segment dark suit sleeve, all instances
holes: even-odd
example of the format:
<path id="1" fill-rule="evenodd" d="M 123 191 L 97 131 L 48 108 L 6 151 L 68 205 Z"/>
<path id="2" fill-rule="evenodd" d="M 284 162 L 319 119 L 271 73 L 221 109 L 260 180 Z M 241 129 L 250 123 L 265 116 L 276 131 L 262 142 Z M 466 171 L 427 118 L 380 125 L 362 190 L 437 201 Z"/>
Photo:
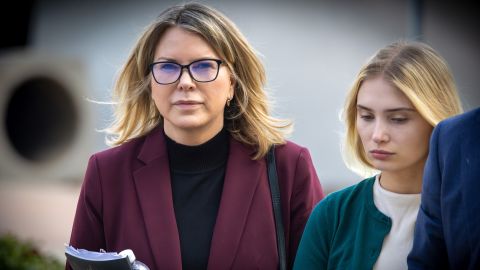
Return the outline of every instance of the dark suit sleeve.
<path id="1" fill-rule="evenodd" d="M 95 251 L 99 251 L 100 247 L 105 249 L 105 239 L 103 231 L 102 212 L 102 194 L 101 181 L 96 157 L 92 156 L 89 161 L 84 180 L 80 193 L 78 201 L 70 240 L 70 244 L 76 248 L 80 248 Z M 68 263 L 65 269 L 70 269 Z"/>
<path id="2" fill-rule="evenodd" d="M 289 261 L 290 268 L 292 267 L 296 252 L 306 223 L 313 208 L 324 196 L 322 188 L 309 153 L 307 149 L 303 148 L 302 149 L 297 161 L 291 204 L 290 223 L 291 221 L 290 233 L 289 254 L 291 254 Z"/>
<path id="3" fill-rule="evenodd" d="M 448 266 L 447 254 L 444 239 L 442 220 L 441 198 L 442 182 L 442 171 L 444 167 L 443 162 L 444 158 L 440 156 L 442 144 L 440 136 L 441 132 L 442 122 L 434 130 L 430 144 L 430 150 L 424 172 L 421 202 L 415 229 L 413 247 L 408 257 L 408 263 L 409 269 L 443 269 Z"/>

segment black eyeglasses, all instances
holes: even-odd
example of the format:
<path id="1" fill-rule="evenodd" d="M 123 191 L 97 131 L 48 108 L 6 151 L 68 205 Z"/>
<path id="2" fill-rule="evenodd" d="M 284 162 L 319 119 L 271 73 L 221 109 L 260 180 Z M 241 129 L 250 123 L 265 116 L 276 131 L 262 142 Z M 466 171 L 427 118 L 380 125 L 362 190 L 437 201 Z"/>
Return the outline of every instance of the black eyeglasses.
<path id="1" fill-rule="evenodd" d="M 214 59 L 200 59 L 192 62 L 186 65 L 182 65 L 175 62 L 169 61 L 165 61 L 155 62 L 149 65 L 149 67 L 156 82 L 159 84 L 165 85 L 174 83 L 179 80 L 182 75 L 184 67 L 188 70 L 188 72 L 192 79 L 198 82 L 209 82 L 213 81 L 217 78 L 219 71 L 220 65 L 223 63 L 222 60 Z"/>

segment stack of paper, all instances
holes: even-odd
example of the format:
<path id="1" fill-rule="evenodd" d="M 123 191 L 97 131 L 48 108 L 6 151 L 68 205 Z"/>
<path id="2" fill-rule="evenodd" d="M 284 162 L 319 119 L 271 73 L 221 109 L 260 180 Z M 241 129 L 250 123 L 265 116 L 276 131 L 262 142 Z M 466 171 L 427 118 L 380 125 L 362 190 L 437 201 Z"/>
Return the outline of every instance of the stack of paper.
<path id="1" fill-rule="evenodd" d="M 132 264 L 135 260 L 132 250 L 126 250 L 119 253 L 115 252 L 109 252 L 99 251 L 101 252 L 90 251 L 83 249 L 77 249 L 69 245 L 65 249 L 65 254 L 69 263 L 73 270 L 133 270 Z"/>

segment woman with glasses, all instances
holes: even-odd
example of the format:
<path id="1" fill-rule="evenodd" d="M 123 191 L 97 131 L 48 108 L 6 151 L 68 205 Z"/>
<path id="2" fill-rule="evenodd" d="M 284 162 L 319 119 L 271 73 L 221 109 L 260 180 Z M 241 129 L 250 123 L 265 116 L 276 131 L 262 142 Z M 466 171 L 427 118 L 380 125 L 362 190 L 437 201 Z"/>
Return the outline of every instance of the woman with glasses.
<path id="1" fill-rule="evenodd" d="M 291 267 L 304 226 L 313 206 L 324 196 L 308 150 L 284 139 L 292 124 L 269 116 L 269 106 L 264 89 L 265 79 L 264 69 L 253 49 L 232 22 L 217 11 L 204 5 L 192 3 L 172 7 L 164 11 L 143 33 L 120 74 L 115 87 L 115 121 L 108 130 L 110 142 L 116 147 L 93 155 L 90 159 L 79 199 L 70 242 L 73 247 L 94 250 L 118 251 L 132 249 L 137 258 L 152 269 L 279 269 L 274 217 L 265 159 L 266 152 L 275 144 L 275 151 L 286 245 L 287 262 Z"/>
<path id="2" fill-rule="evenodd" d="M 462 112 L 461 106 L 451 73 L 443 59 L 428 45 L 421 43 L 396 42 L 382 49 L 365 65 L 361 68 L 347 96 L 343 116 L 346 126 L 345 159 L 348 166 L 363 175 L 374 175 L 357 184 L 329 195 L 316 206 L 309 219 L 303 235 L 293 269 L 407 269 L 407 256 L 412 247 L 413 233 L 419 207 L 424 165 L 428 154 L 429 140 L 433 128 L 439 121 Z"/>

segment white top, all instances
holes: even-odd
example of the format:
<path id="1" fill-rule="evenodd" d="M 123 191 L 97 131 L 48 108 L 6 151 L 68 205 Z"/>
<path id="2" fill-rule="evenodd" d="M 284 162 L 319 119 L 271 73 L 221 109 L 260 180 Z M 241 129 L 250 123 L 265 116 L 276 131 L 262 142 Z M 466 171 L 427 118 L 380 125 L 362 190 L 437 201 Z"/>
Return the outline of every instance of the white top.
<path id="1" fill-rule="evenodd" d="M 415 224 L 420 204 L 421 194 L 401 194 L 392 192 L 384 189 L 379 182 L 379 175 L 377 175 L 374 183 L 373 192 L 374 202 L 379 211 L 392 219 L 392 226 L 389 234 L 385 237 L 380 254 L 373 268 L 375 270 L 386 269 L 390 270 L 403 269 L 408 269 L 407 262 L 407 257 L 413 245 L 413 236 Z"/>

